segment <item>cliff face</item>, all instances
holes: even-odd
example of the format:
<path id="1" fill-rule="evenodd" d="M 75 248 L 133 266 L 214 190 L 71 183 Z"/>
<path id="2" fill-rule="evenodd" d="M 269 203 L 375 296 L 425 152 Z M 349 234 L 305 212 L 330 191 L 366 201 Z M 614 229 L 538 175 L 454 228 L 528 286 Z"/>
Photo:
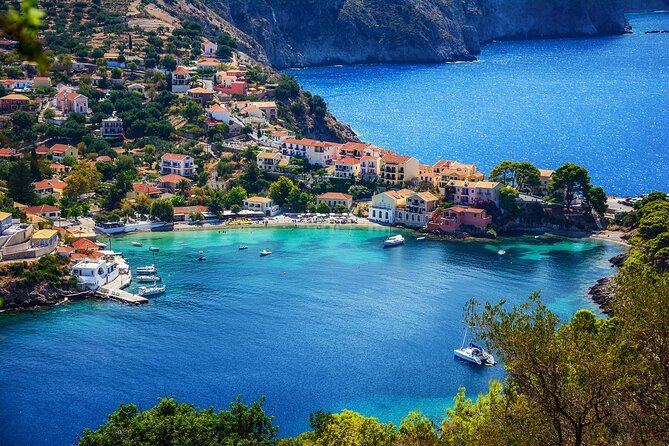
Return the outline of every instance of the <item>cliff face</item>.
<path id="1" fill-rule="evenodd" d="M 471 60 L 480 50 L 480 45 L 493 39 L 612 34 L 624 33 L 626 24 L 623 12 L 632 3 L 647 3 L 667 0 L 399 0 L 207 0 L 205 6 L 250 39 L 247 45 L 262 48 L 259 59 L 265 59 L 279 68 L 325 64 L 341 64 L 387 62 L 431 62 L 457 60 Z"/>

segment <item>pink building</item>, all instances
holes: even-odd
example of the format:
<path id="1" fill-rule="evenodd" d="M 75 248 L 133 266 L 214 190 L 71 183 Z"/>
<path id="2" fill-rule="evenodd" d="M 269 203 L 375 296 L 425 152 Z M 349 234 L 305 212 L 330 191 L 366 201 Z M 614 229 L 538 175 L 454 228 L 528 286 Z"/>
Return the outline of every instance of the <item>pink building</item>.
<path id="1" fill-rule="evenodd" d="M 430 230 L 439 230 L 445 232 L 454 232 L 460 230 L 463 225 L 470 226 L 483 230 L 492 223 L 492 217 L 487 215 L 486 210 L 460 206 L 453 206 L 442 211 L 441 214 L 435 212 L 431 220 L 426 227 Z"/>

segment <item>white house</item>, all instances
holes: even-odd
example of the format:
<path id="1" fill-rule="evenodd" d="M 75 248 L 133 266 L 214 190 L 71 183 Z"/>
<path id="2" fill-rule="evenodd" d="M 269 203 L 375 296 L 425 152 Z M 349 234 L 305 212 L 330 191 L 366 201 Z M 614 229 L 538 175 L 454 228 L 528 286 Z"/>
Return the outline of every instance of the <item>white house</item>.
<path id="1" fill-rule="evenodd" d="M 115 137 L 121 135 L 123 132 L 123 120 L 114 115 L 109 118 L 103 119 L 101 122 L 101 137 Z"/>
<path id="2" fill-rule="evenodd" d="M 166 153 L 161 158 L 161 174 L 175 174 L 184 177 L 188 177 L 193 175 L 195 171 L 195 167 L 193 158 L 187 155 L 182 154 Z"/>
<path id="3" fill-rule="evenodd" d="M 133 83 L 129 85 L 128 84 L 127 90 L 130 92 L 137 92 L 144 96 L 145 92 L 145 86 L 141 84 L 137 83 Z"/>
<path id="4" fill-rule="evenodd" d="M 316 199 L 316 203 L 319 204 L 322 202 L 328 205 L 332 209 L 337 205 L 344 205 L 347 209 L 351 209 L 353 205 L 353 197 L 349 194 L 334 192 L 328 192 L 317 196 Z"/>
<path id="5" fill-rule="evenodd" d="M 215 104 L 206 109 L 207 114 L 212 118 L 210 119 L 221 122 L 229 123 L 231 118 L 230 111 L 224 106 L 220 104 Z"/>
<path id="6" fill-rule="evenodd" d="M 271 198 L 255 196 L 256 197 L 249 197 L 243 201 L 243 209 L 245 210 L 262 213 L 265 216 L 273 216 L 279 214 L 279 205 L 274 205 Z"/>
<path id="7" fill-rule="evenodd" d="M 57 93 L 54 97 L 54 106 L 64 114 L 72 112 L 83 114 L 87 114 L 89 110 L 88 107 L 88 99 L 86 96 L 73 92 L 64 91 Z"/>
<path id="8" fill-rule="evenodd" d="M 282 151 L 284 155 L 306 158 L 310 164 L 324 166 L 331 163 L 338 152 L 339 145 L 334 143 L 320 141 L 309 139 L 298 139 L 289 138 L 284 140 L 282 147 Z"/>
<path id="9" fill-rule="evenodd" d="M 382 223 L 391 224 L 395 223 L 397 208 L 406 204 L 406 197 L 414 193 L 406 188 L 398 191 L 388 191 L 377 194 L 372 197 L 372 204 L 368 210 L 368 220 Z"/>
<path id="10" fill-rule="evenodd" d="M 283 156 L 280 152 L 274 152 L 262 151 L 258 153 L 256 158 L 257 164 L 260 169 L 270 172 L 274 172 L 278 171 L 280 166 L 284 164 L 283 162 L 282 164 Z"/>
<path id="11" fill-rule="evenodd" d="M 395 222 L 412 227 L 425 227 L 430 220 L 433 212 L 438 207 L 439 198 L 428 192 L 415 192 L 405 198 L 405 202 L 403 206 L 398 206 L 396 210 Z"/>
<path id="12" fill-rule="evenodd" d="M 186 68 L 182 66 L 178 66 L 172 73 L 172 93 L 184 93 L 190 89 L 190 83 L 191 77 L 189 72 Z"/>
<path id="13" fill-rule="evenodd" d="M 100 258 L 96 261 L 88 260 L 83 260 L 72 266 L 71 275 L 77 278 L 77 288 L 81 290 L 96 290 L 117 278 L 119 274 L 119 269 L 117 264 Z"/>

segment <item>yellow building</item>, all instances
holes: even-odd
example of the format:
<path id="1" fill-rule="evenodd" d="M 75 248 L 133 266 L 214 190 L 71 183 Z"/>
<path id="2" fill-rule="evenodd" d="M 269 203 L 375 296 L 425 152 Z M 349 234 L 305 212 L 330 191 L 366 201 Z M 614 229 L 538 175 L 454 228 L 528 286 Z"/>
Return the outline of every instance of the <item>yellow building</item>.
<path id="1" fill-rule="evenodd" d="M 419 163 L 416 158 L 391 154 L 387 154 L 380 158 L 380 178 L 383 183 L 392 186 L 397 186 L 402 185 L 411 181 L 415 178 L 419 176 Z"/>
<path id="2" fill-rule="evenodd" d="M 56 230 L 46 229 L 42 229 L 34 233 L 32 237 L 32 241 L 33 247 L 38 248 L 52 246 L 56 246 L 58 239 L 58 233 Z"/>

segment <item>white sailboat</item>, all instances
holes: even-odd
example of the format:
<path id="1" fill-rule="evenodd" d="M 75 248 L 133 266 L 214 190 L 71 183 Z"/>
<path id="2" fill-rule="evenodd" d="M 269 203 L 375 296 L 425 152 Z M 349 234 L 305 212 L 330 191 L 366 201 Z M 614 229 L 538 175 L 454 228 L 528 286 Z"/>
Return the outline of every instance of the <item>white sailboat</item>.
<path id="1" fill-rule="evenodd" d="M 404 244 L 405 238 L 401 235 L 397 235 L 387 238 L 384 242 L 384 247 L 391 247 L 398 246 Z"/>
<path id="2" fill-rule="evenodd" d="M 159 286 L 155 285 L 155 282 L 154 285 L 149 287 L 139 287 L 138 290 L 138 294 L 143 297 L 153 296 L 158 295 L 164 293 L 166 289 L 166 285 Z"/>

